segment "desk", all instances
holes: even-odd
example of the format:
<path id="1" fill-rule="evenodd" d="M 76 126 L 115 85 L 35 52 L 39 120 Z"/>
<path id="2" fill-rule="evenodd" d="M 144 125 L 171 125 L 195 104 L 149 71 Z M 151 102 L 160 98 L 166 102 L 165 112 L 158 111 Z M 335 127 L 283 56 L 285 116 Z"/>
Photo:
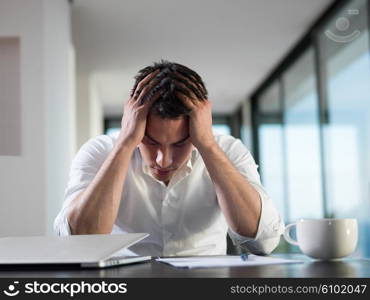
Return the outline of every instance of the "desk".
<path id="1" fill-rule="evenodd" d="M 370 259 L 348 258 L 341 260 L 328 262 L 312 260 L 302 255 L 292 254 L 275 254 L 274 256 L 287 258 L 304 260 L 305 262 L 301 264 L 287 264 L 250 267 L 209 268 L 191 269 L 180 269 L 152 260 L 147 262 L 106 269 L 101 269 L 63 270 L 8 270 L 0 269 L 0 277 L 53 277 L 62 278 L 77 277 L 86 278 L 93 277 L 140 278 L 156 277 L 161 278 L 243 278 L 251 277 L 254 278 L 265 278 L 269 277 L 278 278 L 305 277 L 332 277 L 336 278 L 343 277 L 349 277 L 370 278 Z"/>

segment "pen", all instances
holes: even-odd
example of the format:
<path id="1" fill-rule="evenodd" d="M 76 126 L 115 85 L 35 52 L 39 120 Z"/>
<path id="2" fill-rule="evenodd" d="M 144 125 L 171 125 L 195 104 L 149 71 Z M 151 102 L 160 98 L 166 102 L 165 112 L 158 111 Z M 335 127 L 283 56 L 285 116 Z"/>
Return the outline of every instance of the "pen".
<path id="1" fill-rule="evenodd" d="M 244 253 L 243 252 L 240 256 L 240 258 L 244 261 L 248 260 L 248 254 Z"/>

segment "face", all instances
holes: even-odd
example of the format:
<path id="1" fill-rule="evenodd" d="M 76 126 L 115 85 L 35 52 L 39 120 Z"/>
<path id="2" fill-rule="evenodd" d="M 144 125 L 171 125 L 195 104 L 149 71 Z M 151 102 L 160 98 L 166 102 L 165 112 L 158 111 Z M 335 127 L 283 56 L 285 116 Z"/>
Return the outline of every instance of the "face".
<path id="1" fill-rule="evenodd" d="M 190 141 L 189 134 L 189 122 L 187 117 L 183 116 L 177 119 L 164 119 L 152 113 L 148 115 L 145 135 L 142 141 L 139 145 L 139 148 L 145 164 L 150 168 L 150 172 L 157 180 L 162 181 L 168 184 L 175 171 L 185 164 L 190 157 L 193 146 Z"/>

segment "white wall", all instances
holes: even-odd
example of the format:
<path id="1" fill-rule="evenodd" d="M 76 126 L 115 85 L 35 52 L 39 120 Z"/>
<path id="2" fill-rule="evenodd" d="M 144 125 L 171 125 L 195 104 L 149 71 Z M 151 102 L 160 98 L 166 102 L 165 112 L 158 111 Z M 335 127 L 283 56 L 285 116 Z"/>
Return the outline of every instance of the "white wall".
<path id="1" fill-rule="evenodd" d="M 47 193 L 47 211 L 46 226 L 48 233 L 52 232 L 52 224 L 63 202 L 64 191 L 68 178 L 68 174 L 71 157 L 75 149 L 73 149 L 75 107 L 73 101 L 70 97 L 75 93 L 72 91 L 74 78 L 69 78 L 73 72 L 74 57 L 71 42 L 70 13 L 69 4 L 67 0 L 43 0 L 43 8 L 44 54 L 43 53 L 45 79 L 43 84 L 46 109 L 46 129 L 47 173 L 46 179 Z"/>
<path id="2" fill-rule="evenodd" d="M 77 150 L 90 138 L 104 133 L 103 126 L 104 115 L 102 102 L 98 93 L 96 84 L 98 84 L 93 74 L 83 68 L 85 67 L 79 63 L 78 55 L 83 55 L 83 53 L 77 53 L 76 70 L 76 111 L 77 119 L 76 117 Z"/>
<path id="3" fill-rule="evenodd" d="M 100 100 L 98 91 L 96 83 L 94 76 L 90 76 L 89 81 L 89 95 L 90 117 L 90 136 L 92 137 L 103 134 L 104 128 L 103 130 L 104 125 L 103 118 L 104 120 L 103 107 L 102 103 Z"/>
<path id="4" fill-rule="evenodd" d="M 0 101 L 1 105 L 0 114 L 0 155 L 16 156 L 21 154 L 21 139 L 20 135 L 21 129 L 21 124 L 20 120 L 21 116 L 20 107 L 20 78 L 19 74 L 20 66 L 20 42 L 18 37 L 0 37 Z"/>
<path id="5" fill-rule="evenodd" d="M 45 234 L 51 232 L 52 220 L 62 201 L 73 145 L 73 123 L 74 105 L 70 97 L 73 86 L 70 78 L 72 63 L 71 54 L 69 5 L 67 0 L 0 0 L 0 37 L 11 36 L 20 38 L 20 78 L 21 136 L 21 156 L 0 156 L 0 236 Z"/>
<path id="6" fill-rule="evenodd" d="M 90 127 L 89 127 L 91 115 L 90 111 L 89 92 L 89 81 L 87 73 L 79 72 L 78 53 L 76 53 L 76 114 L 78 117 L 76 118 L 77 136 L 77 149 L 88 140 L 90 136 Z"/>

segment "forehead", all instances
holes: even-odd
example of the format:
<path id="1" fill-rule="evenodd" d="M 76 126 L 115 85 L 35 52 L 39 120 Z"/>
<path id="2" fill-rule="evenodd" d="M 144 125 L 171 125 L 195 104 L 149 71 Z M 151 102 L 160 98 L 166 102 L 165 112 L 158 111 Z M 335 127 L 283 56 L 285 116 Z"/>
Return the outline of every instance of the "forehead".
<path id="1" fill-rule="evenodd" d="M 182 139 L 187 137 L 189 134 L 188 117 L 184 116 L 174 119 L 162 118 L 156 114 L 150 113 L 147 119 L 146 130 L 146 134 L 148 135 L 157 141 L 163 143 L 163 144 L 168 143 L 174 143 Z"/>

